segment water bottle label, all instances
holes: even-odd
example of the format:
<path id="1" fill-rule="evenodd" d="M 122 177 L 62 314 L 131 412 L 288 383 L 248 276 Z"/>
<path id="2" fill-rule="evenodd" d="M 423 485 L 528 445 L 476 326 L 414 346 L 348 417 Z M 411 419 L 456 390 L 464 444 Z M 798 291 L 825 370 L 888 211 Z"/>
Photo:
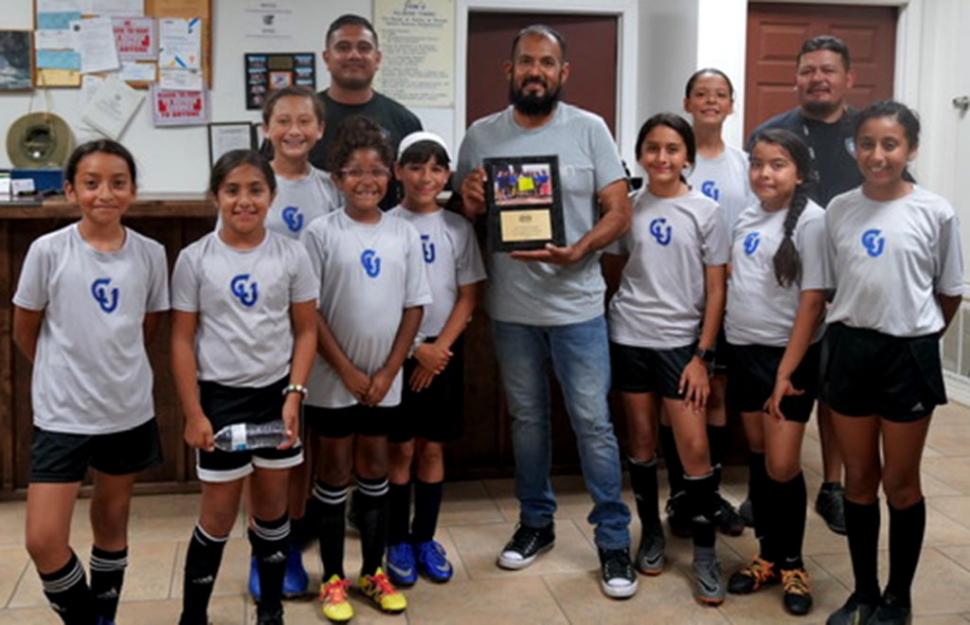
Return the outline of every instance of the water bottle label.
<path id="1" fill-rule="evenodd" d="M 231 449 L 234 451 L 245 451 L 247 448 L 247 425 L 243 423 L 232 425 L 230 429 L 231 435 Z"/>

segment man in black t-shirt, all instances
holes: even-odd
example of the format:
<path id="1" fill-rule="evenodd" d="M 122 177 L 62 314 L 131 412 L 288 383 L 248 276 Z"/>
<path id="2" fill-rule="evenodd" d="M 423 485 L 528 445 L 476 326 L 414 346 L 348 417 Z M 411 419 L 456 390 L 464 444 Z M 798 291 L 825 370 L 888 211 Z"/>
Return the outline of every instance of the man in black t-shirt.
<path id="1" fill-rule="evenodd" d="M 862 179 L 855 158 L 854 130 L 857 112 L 846 104 L 845 96 L 854 83 L 848 48 L 841 40 L 833 36 L 821 35 L 805 41 L 797 55 L 795 88 L 799 98 L 799 107 L 769 119 L 754 130 L 747 144 L 762 130 L 772 128 L 787 129 L 802 137 L 810 149 L 815 171 L 813 184 L 809 188 L 809 196 L 823 208 L 835 196 L 861 185 Z M 823 464 L 823 482 L 814 506 L 833 532 L 845 534 L 844 490 L 841 481 L 843 463 L 835 436 L 831 412 L 827 405 L 819 402 L 817 413 Z"/>
<path id="2" fill-rule="evenodd" d="M 856 111 L 845 103 L 846 92 L 854 85 L 854 76 L 850 69 L 849 51 L 843 42 L 835 37 L 823 35 L 806 40 L 797 56 L 796 87 L 800 106 L 770 119 L 762 124 L 752 133 L 752 137 L 762 130 L 770 128 L 784 128 L 802 137 L 811 149 L 817 178 L 809 193 L 812 199 L 824 208 L 834 196 L 858 186 L 863 182 L 855 160 L 854 137 Z"/>
<path id="3" fill-rule="evenodd" d="M 422 130 L 421 122 L 411 111 L 396 101 L 373 90 L 372 83 L 381 61 L 377 35 L 369 20 L 357 15 L 349 14 L 340 17 L 330 24 L 325 39 L 326 49 L 321 53 L 331 77 L 331 85 L 317 94 L 326 107 L 324 135 L 310 152 L 310 161 L 316 168 L 327 169 L 325 159 L 326 148 L 334 137 L 341 122 L 350 115 L 364 115 L 378 123 L 396 151 L 402 138 L 413 132 Z M 399 199 L 399 184 L 394 180 L 380 206 L 385 210 L 395 207 Z"/>

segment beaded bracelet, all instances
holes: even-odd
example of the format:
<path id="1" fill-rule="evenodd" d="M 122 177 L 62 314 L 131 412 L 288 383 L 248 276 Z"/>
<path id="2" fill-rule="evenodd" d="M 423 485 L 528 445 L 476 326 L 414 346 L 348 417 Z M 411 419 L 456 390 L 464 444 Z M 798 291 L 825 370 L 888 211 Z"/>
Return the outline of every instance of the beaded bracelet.
<path id="1" fill-rule="evenodd" d="M 283 389 L 282 394 L 285 396 L 291 393 L 299 393 L 304 398 L 306 397 L 308 392 L 307 388 L 301 385 L 297 384 L 290 384 Z"/>

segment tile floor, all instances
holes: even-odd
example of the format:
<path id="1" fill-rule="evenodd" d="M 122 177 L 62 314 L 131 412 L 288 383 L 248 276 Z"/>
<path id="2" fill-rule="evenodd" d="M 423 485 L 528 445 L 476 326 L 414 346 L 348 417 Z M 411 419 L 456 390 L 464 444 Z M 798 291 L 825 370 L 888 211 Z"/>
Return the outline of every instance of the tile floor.
<path id="1" fill-rule="evenodd" d="M 730 597 L 720 609 L 699 606 L 691 597 L 688 575 L 690 542 L 674 538 L 669 540 L 667 569 L 659 578 L 640 578 L 640 592 L 628 601 L 607 600 L 599 590 L 591 527 L 584 520 L 591 506 L 578 476 L 555 479 L 559 500 L 556 548 L 525 571 L 503 572 L 494 565 L 495 556 L 514 528 L 518 512 L 510 480 L 448 483 L 438 536 L 456 566 L 455 580 L 443 587 L 422 581 L 406 593 L 411 604 L 405 615 L 385 616 L 354 598 L 357 623 L 469 624 L 704 623 L 820 623 L 845 600 L 852 577 L 844 539 L 829 532 L 814 512 L 809 512 L 805 554 L 817 604 L 809 616 L 795 619 L 783 613 L 778 587 L 745 597 Z M 939 410 L 931 428 L 924 463 L 924 488 L 929 505 L 926 539 L 914 591 L 916 623 L 939 625 L 970 623 L 970 408 L 952 405 Z M 118 618 L 120 625 L 175 624 L 179 615 L 183 558 L 198 507 L 197 495 L 136 497 L 131 521 L 130 562 Z M 37 576 L 23 547 L 24 502 L 0 502 L 0 623 L 39 625 L 60 623 L 46 605 Z M 241 517 L 230 539 L 211 604 L 210 619 L 216 625 L 253 623 L 254 611 L 245 591 L 249 552 Z M 718 547 L 724 569 L 730 573 L 753 554 L 755 542 L 749 530 L 743 537 L 719 539 Z M 314 600 L 286 603 L 287 625 L 325 623 Z M 820 484 L 818 443 L 812 427 L 804 445 L 804 464 L 812 497 Z M 91 536 L 86 519 L 88 502 L 82 499 L 77 505 L 72 540 L 78 554 L 89 552 Z M 728 468 L 723 491 L 736 504 L 745 494 L 746 469 Z M 303 556 L 311 576 L 318 577 L 322 568 L 314 549 Z M 359 566 L 357 539 L 348 538 L 348 572 Z M 886 528 L 883 524 L 882 549 L 886 549 Z M 634 522 L 634 540 L 638 540 L 639 526 Z"/>

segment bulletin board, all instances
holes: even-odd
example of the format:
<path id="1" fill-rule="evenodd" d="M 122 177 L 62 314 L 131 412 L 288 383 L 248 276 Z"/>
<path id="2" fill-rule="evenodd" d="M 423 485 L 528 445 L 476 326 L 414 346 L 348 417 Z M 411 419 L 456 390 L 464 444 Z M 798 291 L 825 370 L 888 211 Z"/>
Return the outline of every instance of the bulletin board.
<path id="1" fill-rule="evenodd" d="M 129 55 L 125 60 L 132 63 L 132 78 L 125 81 L 133 87 L 146 88 L 159 81 L 157 43 L 160 37 L 159 28 L 160 20 L 168 18 L 191 20 L 198 19 L 201 32 L 199 69 L 205 88 L 212 88 L 212 0 L 79 0 L 75 2 L 51 2 L 47 0 L 34 0 L 33 12 L 34 16 L 35 38 L 41 40 L 60 34 L 50 31 L 67 28 L 66 16 L 71 12 L 58 13 L 54 12 L 41 14 L 45 5 L 58 6 L 58 10 L 75 4 L 81 17 L 88 18 L 104 16 L 90 9 L 142 5 L 143 17 L 154 18 L 155 58 L 151 60 L 150 55 Z M 41 50 L 38 42 L 35 60 L 44 61 L 36 63 L 34 86 L 41 87 L 79 88 L 82 81 L 82 70 L 75 67 L 77 53 L 67 49 L 58 49 L 56 40 L 51 45 L 54 49 Z M 116 17 L 115 29 L 117 34 L 117 21 L 127 18 Z M 40 38 L 36 33 L 45 29 Z M 47 64 L 54 67 L 40 67 Z"/>

